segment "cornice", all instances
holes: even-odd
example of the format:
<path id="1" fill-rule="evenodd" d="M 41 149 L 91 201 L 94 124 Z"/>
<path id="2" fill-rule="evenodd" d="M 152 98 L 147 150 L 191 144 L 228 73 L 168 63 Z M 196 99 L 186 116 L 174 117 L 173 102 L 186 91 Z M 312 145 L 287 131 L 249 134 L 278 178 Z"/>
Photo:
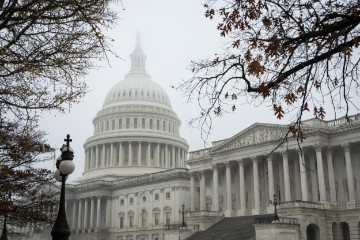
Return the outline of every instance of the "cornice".
<path id="1" fill-rule="evenodd" d="M 109 181 L 99 180 L 86 182 L 74 185 L 70 184 L 67 185 L 67 191 L 70 193 L 79 193 L 93 191 L 111 191 L 133 187 L 152 184 L 156 183 L 165 182 L 165 183 L 174 180 L 190 180 L 190 175 L 187 169 L 173 169 L 165 171 L 147 174 L 139 176 L 122 179 L 117 180 L 113 181 Z"/>

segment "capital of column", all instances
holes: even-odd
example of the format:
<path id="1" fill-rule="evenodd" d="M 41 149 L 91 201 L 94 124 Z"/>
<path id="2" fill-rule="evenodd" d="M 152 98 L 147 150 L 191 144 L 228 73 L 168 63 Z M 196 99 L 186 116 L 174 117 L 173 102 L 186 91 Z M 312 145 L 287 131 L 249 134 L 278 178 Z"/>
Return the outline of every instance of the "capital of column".
<path id="1" fill-rule="evenodd" d="M 230 167 L 231 165 L 231 161 L 225 161 L 224 164 L 226 167 Z"/>
<path id="2" fill-rule="evenodd" d="M 332 149 L 333 147 L 329 145 L 325 146 L 325 147 L 328 154 L 331 153 L 332 153 Z"/>
<path id="3" fill-rule="evenodd" d="M 317 143 L 313 146 L 316 152 L 320 152 L 321 151 L 323 146 L 321 145 L 323 144 Z"/>
<path id="4" fill-rule="evenodd" d="M 244 166 L 244 162 L 242 159 L 235 161 L 237 162 L 239 166 Z"/>
<path id="5" fill-rule="evenodd" d="M 343 148 L 345 152 L 349 152 L 350 150 L 350 144 L 349 143 L 345 143 L 341 145 Z"/>
<path id="6" fill-rule="evenodd" d="M 219 164 L 217 163 L 213 163 L 215 164 L 211 164 L 211 170 L 213 171 L 215 168 L 217 170 L 219 166 Z"/>
<path id="7" fill-rule="evenodd" d="M 251 156 L 250 158 L 253 162 L 257 162 L 258 161 L 258 157 L 256 156 Z"/>
<path id="8" fill-rule="evenodd" d="M 283 150 L 279 153 L 281 154 L 283 158 L 288 158 L 289 154 L 289 150 L 285 149 L 287 150 Z"/>

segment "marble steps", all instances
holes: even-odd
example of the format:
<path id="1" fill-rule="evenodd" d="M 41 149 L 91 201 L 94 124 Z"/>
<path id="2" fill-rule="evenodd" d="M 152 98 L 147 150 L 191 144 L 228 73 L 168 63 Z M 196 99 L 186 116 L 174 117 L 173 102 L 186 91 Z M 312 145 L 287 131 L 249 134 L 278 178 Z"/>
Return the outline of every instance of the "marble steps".
<path id="1" fill-rule="evenodd" d="M 272 214 L 268 214 L 264 215 L 255 215 L 249 216 L 233 217 L 225 218 L 220 221 L 204 231 L 198 232 L 186 239 L 189 240 L 246 240 L 253 239 L 255 236 L 255 229 L 254 225 L 255 221 L 255 218 L 262 218 L 262 217 L 266 218 L 272 216 Z"/>

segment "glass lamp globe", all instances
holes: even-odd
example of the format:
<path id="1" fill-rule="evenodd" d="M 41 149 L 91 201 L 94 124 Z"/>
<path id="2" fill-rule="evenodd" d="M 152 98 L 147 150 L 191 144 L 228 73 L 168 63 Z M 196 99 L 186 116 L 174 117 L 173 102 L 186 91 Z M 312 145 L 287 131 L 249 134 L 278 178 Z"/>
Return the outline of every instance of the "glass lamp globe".
<path id="1" fill-rule="evenodd" d="M 54 174 L 54 178 L 59 182 L 63 181 L 62 180 L 62 178 L 60 174 L 61 174 L 59 170 L 56 170 Z M 68 176 L 65 176 L 65 182 L 68 178 Z"/>
<path id="2" fill-rule="evenodd" d="M 56 170 L 54 174 L 54 178 L 59 182 L 63 181 L 62 180 L 62 176 L 61 178 L 60 171 L 58 170 Z"/>
<path id="3" fill-rule="evenodd" d="M 75 166 L 72 160 L 64 160 L 60 163 L 59 167 L 59 171 L 60 169 L 61 174 L 65 175 L 69 175 L 70 174 L 74 171 L 75 167 Z"/>

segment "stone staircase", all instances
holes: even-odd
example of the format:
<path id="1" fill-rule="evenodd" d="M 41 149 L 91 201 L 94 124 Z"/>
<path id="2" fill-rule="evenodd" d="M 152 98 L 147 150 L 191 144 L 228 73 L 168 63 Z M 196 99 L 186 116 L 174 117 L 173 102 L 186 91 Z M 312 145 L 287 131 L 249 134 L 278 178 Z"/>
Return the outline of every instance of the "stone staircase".
<path id="1" fill-rule="evenodd" d="M 255 221 L 255 218 L 270 218 L 274 214 L 268 214 L 264 215 L 253 215 L 249 216 L 233 217 L 225 218 L 221 220 L 204 231 L 200 231 L 187 238 L 187 240 L 246 240 L 255 239 L 255 229 L 254 225 Z"/>

